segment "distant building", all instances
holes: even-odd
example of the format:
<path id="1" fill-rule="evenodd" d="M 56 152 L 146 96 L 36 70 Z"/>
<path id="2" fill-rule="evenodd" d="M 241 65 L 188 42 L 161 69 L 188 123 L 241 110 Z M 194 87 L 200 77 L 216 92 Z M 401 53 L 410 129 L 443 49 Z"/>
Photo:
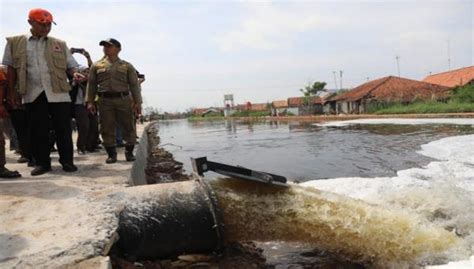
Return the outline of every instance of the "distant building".
<path id="1" fill-rule="evenodd" d="M 224 109 L 225 108 L 217 108 L 212 107 L 208 108 L 196 108 L 192 110 L 193 115 L 195 116 L 199 116 L 203 117 L 211 115 L 215 116 L 219 116 L 223 115 Z"/>
<path id="2" fill-rule="evenodd" d="M 435 100 L 445 98 L 449 95 L 449 87 L 429 83 L 393 76 L 389 76 L 379 79 L 373 80 L 356 87 L 349 91 L 329 99 L 326 104 L 337 113 L 352 114 L 367 113 L 368 105 L 372 102 L 388 103 L 395 102 L 410 103 L 419 100 Z"/>
<path id="3" fill-rule="evenodd" d="M 277 100 L 279 101 L 274 101 L 271 103 L 272 111 L 272 116 L 275 116 L 286 115 L 288 107 L 288 100 Z"/>
<path id="4" fill-rule="evenodd" d="M 224 97 L 224 116 L 230 116 L 235 113 L 234 103 L 234 99 L 233 94 L 225 94 Z"/>
<path id="5" fill-rule="evenodd" d="M 307 115 L 322 114 L 323 112 L 323 100 L 321 97 L 317 96 L 314 96 L 310 97 L 291 97 L 287 99 L 288 103 L 288 107 L 287 112 L 292 114 L 295 115 Z"/>
<path id="6" fill-rule="evenodd" d="M 261 111 L 268 111 L 270 116 L 271 105 L 268 103 L 254 103 L 248 102 L 244 104 L 239 104 L 235 106 L 235 108 L 236 110 L 241 112 L 246 111 L 258 112 Z"/>
<path id="7" fill-rule="evenodd" d="M 251 111 L 269 111 L 270 113 L 270 104 L 266 103 L 253 103 L 253 104 L 249 102 L 248 110 Z"/>
<path id="8" fill-rule="evenodd" d="M 431 75 L 426 77 L 423 81 L 424 82 L 441 85 L 448 87 L 463 86 L 467 84 L 474 84 L 474 66 L 469 66 L 471 67 L 467 67 L 454 70 L 440 73 Z"/>

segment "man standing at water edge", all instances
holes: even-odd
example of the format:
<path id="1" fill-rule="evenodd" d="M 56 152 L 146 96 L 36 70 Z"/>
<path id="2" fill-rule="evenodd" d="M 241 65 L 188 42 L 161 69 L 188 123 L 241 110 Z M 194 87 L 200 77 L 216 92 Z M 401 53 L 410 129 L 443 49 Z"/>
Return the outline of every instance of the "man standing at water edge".
<path id="1" fill-rule="evenodd" d="M 73 58 L 64 41 L 48 36 L 51 29 L 51 24 L 54 23 L 52 14 L 48 11 L 43 9 L 32 9 L 29 13 L 28 22 L 31 26 L 30 34 L 8 37 L 3 60 L 3 64 L 8 65 L 8 97 L 10 104 L 13 108 L 20 106 L 22 102 L 25 104 L 29 119 L 32 155 L 36 164 L 35 168 L 30 172 L 32 176 L 41 175 L 51 170 L 49 134 L 49 123 L 51 117 L 56 137 L 60 162 L 64 171 L 69 172 L 77 171 L 77 167 L 73 163 L 73 150 L 71 124 L 71 100 L 69 95 L 70 87 L 67 80 L 67 72 L 73 76 L 77 76 L 75 69 L 78 64 Z"/>
<path id="2" fill-rule="evenodd" d="M 87 89 L 87 100 L 88 108 L 91 113 L 95 113 L 96 109 L 94 101 L 97 94 L 99 97 L 98 104 L 99 108 L 100 128 L 104 146 L 108 154 L 106 162 L 108 164 L 117 162 L 116 141 L 116 129 L 117 123 L 123 132 L 123 137 L 126 143 L 125 148 L 125 156 L 127 161 L 134 161 L 133 151 L 137 136 L 134 126 L 134 117 L 141 115 L 141 106 L 142 100 L 136 70 L 131 64 L 119 58 L 118 55 L 121 50 L 121 46 L 120 42 L 112 38 L 100 42 L 99 45 L 103 47 L 105 57 L 93 64 L 90 71 Z"/>

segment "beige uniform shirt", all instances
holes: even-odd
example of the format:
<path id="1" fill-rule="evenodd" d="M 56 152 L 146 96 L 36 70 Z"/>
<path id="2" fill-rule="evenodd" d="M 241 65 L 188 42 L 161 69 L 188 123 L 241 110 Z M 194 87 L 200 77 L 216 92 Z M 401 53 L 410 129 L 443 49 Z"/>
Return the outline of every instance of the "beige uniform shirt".
<path id="1" fill-rule="evenodd" d="M 142 102 L 141 94 L 139 86 L 138 79 L 135 68 L 129 63 L 123 60 L 119 59 L 114 62 L 109 61 L 107 57 L 106 57 L 96 62 L 91 66 L 89 76 L 87 88 L 87 102 L 93 102 L 97 93 L 104 92 L 130 92 L 133 98 L 133 101 L 137 104 L 141 104 Z"/>

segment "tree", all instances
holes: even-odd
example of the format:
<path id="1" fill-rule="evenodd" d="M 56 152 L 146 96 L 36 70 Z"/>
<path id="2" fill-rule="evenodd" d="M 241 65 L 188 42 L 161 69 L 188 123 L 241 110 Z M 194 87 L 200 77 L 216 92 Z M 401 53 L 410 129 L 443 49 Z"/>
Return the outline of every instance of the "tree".
<path id="1" fill-rule="evenodd" d="M 313 84 L 309 83 L 302 89 L 300 89 L 304 96 L 304 102 L 308 109 L 311 107 L 312 103 L 314 97 L 319 95 L 321 92 L 325 92 L 326 91 L 325 87 L 327 83 L 325 82 L 316 81 Z"/>
<path id="2" fill-rule="evenodd" d="M 159 117 L 159 112 L 157 108 L 151 107 L 148 106 L 143 109 L 143 115 L 146 119 L 151 120 L 157 120 Z"/>
<path id="3" fill-rule="evenodd" d="M 306 97 L 317 96 L 320 92 L 324 92 L 326 91 L 325 87 L 327 83 L 325 82 L 321 82 L 317 81 L 312 84 L 310 83 L 302 89 L 299 90 L 303 93 L 303 95 Z"/>

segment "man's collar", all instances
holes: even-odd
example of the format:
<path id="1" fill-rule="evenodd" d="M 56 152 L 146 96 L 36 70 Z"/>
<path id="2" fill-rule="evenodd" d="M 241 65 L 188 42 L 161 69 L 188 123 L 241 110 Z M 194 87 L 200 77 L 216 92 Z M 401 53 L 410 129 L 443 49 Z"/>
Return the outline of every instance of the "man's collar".
<path id="1" fill-rule="evenodd" d="M 111 61 L 110 60 L 107 56 L 105 57 L 108 62 L 113 63 L 117 63 L 121 61 L 121 60 L 118 56 L 116 60 L 116 61 L 113 62 Z"/>
<path id="2" fill-rule="evenodd" d="M 32 30 L 28 31 L 27 35 L 26 33 L 27 40 L 29 40 L 33 38 L 36 39 L 38 39 L 37 37 L 33 36 L 33 33 L 32 35 L 31 31 Z M 45 38 L 44 36 L 44 40 L 47 40 L 48 39 L 47 35 Z M 39 40 L 40 39 L 41 39 L 40 37 Z"/>

